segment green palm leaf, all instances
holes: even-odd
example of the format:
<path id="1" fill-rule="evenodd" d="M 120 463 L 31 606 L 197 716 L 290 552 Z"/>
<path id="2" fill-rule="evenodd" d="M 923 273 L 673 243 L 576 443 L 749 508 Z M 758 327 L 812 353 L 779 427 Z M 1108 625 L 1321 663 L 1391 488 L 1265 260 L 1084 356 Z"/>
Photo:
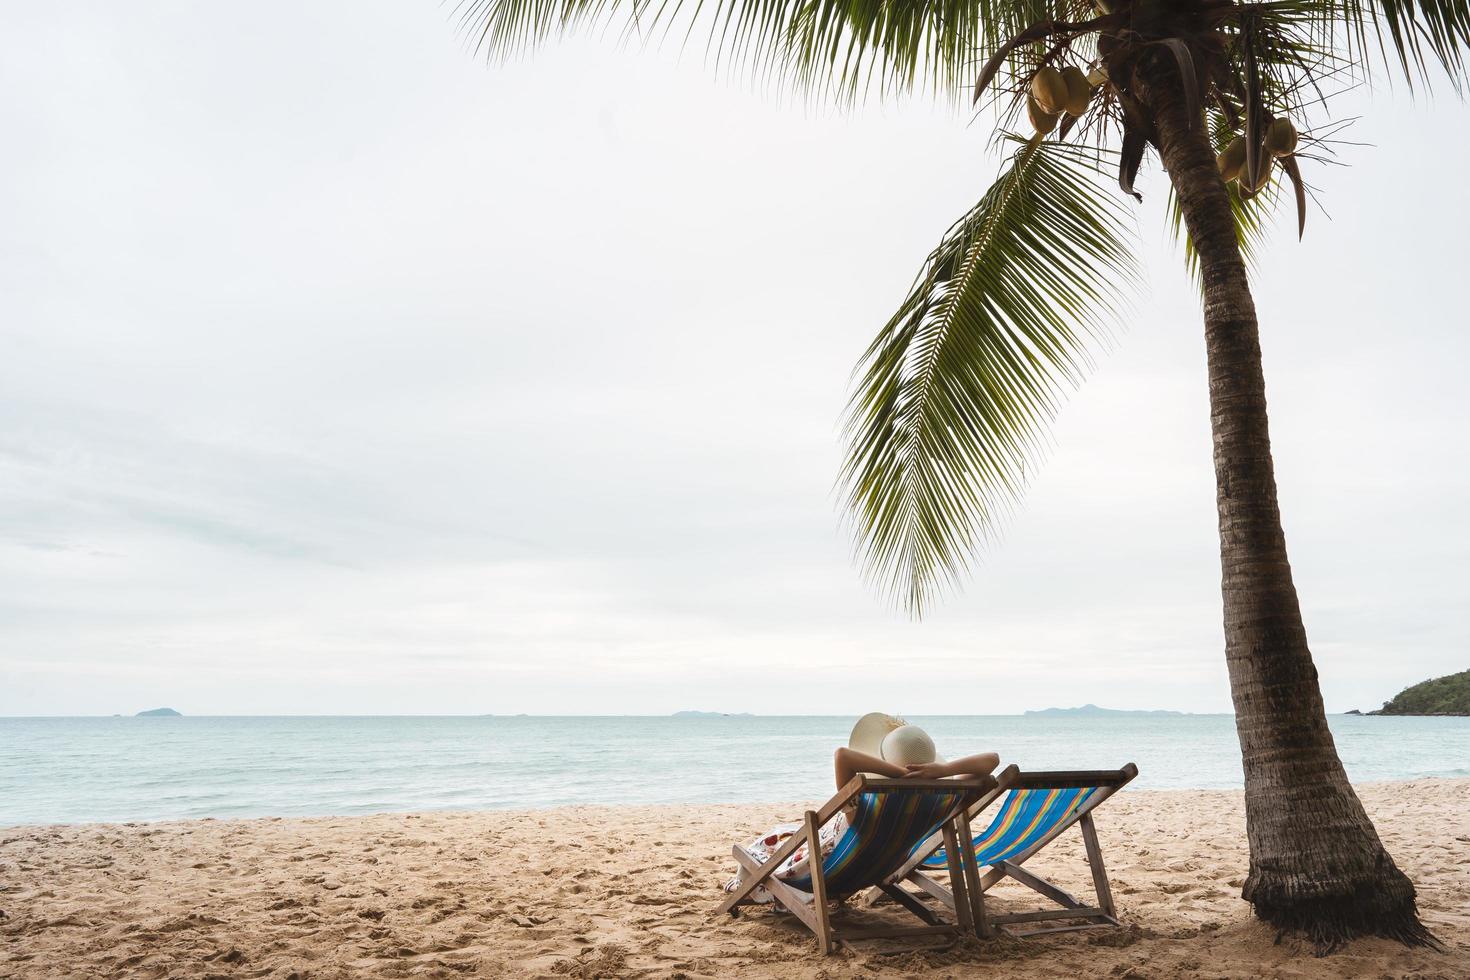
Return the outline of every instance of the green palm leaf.
<path id="1" fill-rule="evenodd" d="M 1341 0 L 1327 6 L 1324 24 L 1329 30 L 1340 25 L 1346 29 L 1346 38 L 1353 53 L 1366 59 L 1369 49 L 1368 37 L 1371 32 L 1386 65 L 1396 61 L 1408 83 L 1430 82 L 1429 67 L 1436 63 L 1443 69 L 1451 85 L 1458 90 L 1465 80 L 1466 54 L 1470 47 L 1470 0 Z"/>
<path id="2" fill-rule="evenodd" d="M 1087 343 L 1105 332 L 1107 312 L 1120 310 L 1137 273 L 1132 256 L 1130 223 L 1119 198 L 1107 191 L 1096 154 L 1063 144 L 1035 140 L 1021 144 L 998 179 L 977 205 L 951 228 L 927 261 L 907 299 L 870 346 L 859 365 L 847 425 L 849 449 L 841 480 L 870 576 L 917 615 L 939 587 L 956 583 L 975 549 L 1023 489 L 1026 464 L 1036 459 L 1064 389 L 1077 383 L 1088 363 Z"/>
<path id="3" fill-rule="evenodd" d="M 1429 81 L 1426 70 L 1432 62 L 1439 64 L 1455 88 L 1460 88 L 1466 69 L 1466 51 L 1470 46 L 1470 4 L 1465 0 L 1344 0 L 1344 11 L 1349 27 L 1361 34 L 1371 25 L 1387 61 L 1389 52 L 1397 56 L 1399 66 L 1410 81 L 1417 75 L 1423 81 Z"/>
<path id="4" fill-rule="evenodd" d="M 676 30 L 707 35 L 710 51 L 718 60 L 742 64 L 758 76 L 778 75 L 809 91 L 824 91 L 844 99 L 856 98 L 875 85 L 884 93 L 924 85 L 958 99 L 972 81 L 982 51 L 998 44 L 1047 7 L 1034 0 L 671 0 L 463 0 L 455 9 L 461 27 L 479 48 L 494 55 L 510 55 L 554 35 L 582 28 L 610 27 L 628 36 L 650 39 Z"/>

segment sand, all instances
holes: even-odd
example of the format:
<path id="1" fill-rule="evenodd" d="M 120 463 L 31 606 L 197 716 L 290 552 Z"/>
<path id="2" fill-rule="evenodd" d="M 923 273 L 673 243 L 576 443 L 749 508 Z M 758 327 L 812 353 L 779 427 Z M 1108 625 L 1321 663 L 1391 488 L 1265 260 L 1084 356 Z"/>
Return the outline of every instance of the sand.
<path id="1" fill-rule="evenodd" d="M 871 942 L 824 959 L 792 918 L 762 909 L 731 919 L 710 914 L 732 869 L 729 846 L 801 811 L 801 805 L 738 805 L 560 809 L 531 812 L 428 813 L 357 817 L 0 828 L 0 977 L 584 977 L 972 977 L 988 971 L 1007 978 L 1108 977 L 1470 978 L 1470 780 L 1424 780 L 1359 788 L 1391 853 L 1418 884 L 1423 918 L 1448 947 L 1441 954 L 1369 939 L 1323 960 L 1252 920 L 1238 896 L 1247 861 L 1239 793 L 1126 791 L 1099 811 L 1098 825 L 1125 928 L 1016 940 L 970 941 L 931 951 Z M 1028 865 L 1080 895 L 1089 885 L 1079 837 L 1073 831 Z M 1024 890 L 1004 884 L 992 892 L 992 908 L 1035 908 Z M 887 911 L 850 913 L 849 921 L 895 915 Z"/>

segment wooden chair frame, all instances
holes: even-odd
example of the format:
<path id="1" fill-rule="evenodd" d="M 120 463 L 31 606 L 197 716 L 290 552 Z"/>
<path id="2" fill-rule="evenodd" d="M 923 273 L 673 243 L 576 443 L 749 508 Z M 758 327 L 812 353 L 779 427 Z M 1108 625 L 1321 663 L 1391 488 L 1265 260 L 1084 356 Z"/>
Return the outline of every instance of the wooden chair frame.
<path id="1" fill-rule="evenodd" d="M 970 841 L 969 814 L 979 800 L 992 798 L 997 779 L 987 776 L 956 779 L 896 779 L 857 775 L 816 811 L 806 810 L 802 829 L 778 847 L 763 864 L 737 843 L 732 850 L 735 859 L 748 876 L 718 907 L 715 914 L 737 915 L 740 905 L 751 904 L 750 894 L 763 885 L 779 903 L 812 931 L 824 956 L 833 953 L 838 943 L 864 939 L 943 935 L 961 935 L 977 931 L 969 889 L 981 887 L 971 848 L 958 848 L 958 840 Z M 925 924 L 918 926 L 836 931 L 831 921 L 820 840 L 820 828 L 861 793 L 949 792 L 964 790 L 964 795 L 932 839 L 945 843 L 954 895 L 949 904 L 956 917 L 953 923 L 944 922 L 924 903 L 888 879 L 875 887 Z M 803 844 L 807 842 L 812 889 L 808 894 L 774 877 L 775 870 Z"/>
<path id="2" fill-rule="evenodd" d="M 1136 766 L 1131 763 L 1118 770 L 1040 772 L 1022 773 L 1014 764 L 1002 772 L 993 788 L 972 805 L 967 817 L 976 816 L 1003 794 L 1013 789 L 1049 789 L 1093 788 L 1079 807 L 1065 820 L 1019 854 L 996 863 L 977 881 L 969 876 L 976 865 L 973 846 L 964 847 L 968 861 L 962 865 L 965 888 L 948 888 L 925 873 L 918 867 L 942 845 L 953 866 L 952 840 L 936 833 L 915 850 L 909 860 L 880 885 L 878 891 L 870 893 L 875 901 L 895 890 L 903 893 L 900 883 L 908 881 L 952 909 L 967 901 L 977 934 L 987 936 L 1007 926 L 1059 920 L 1082 920 L 1085 924 L 1005 932 L 1017 937 L 1090 928 L 1120 926 L 1091 812 L 1138 775 Z M 1023 863 L 1076 823 L 1082 835 L 1096 894 L 1096 905 L 1085 905 L 1060 887 L 1022 867 Z M 984 893 L 1004 878 L 1010 878 L 1054 902 L 1060 908 L 1030 912 L 988 916 L 984 907 Z M 950 869 L 950 882 L 958 883 L 955 873 Z M 967 831 L 960 839 L 973 841 Z"/>

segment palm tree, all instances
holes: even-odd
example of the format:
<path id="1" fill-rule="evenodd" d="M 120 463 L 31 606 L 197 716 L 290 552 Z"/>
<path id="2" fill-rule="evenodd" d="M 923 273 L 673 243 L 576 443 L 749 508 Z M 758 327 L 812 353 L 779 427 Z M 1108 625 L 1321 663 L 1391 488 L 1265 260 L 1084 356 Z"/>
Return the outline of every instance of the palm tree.
<path id="1" fill-rule="evenodd" d="M 1415 945 L 1436 943 L 1418 920 L 1413 885 L 1388 856 L 1344 772 L 1329 731 L 1289 564 L 1277 501 L 1257 320 L 1245 259 L 1279 200 L 1293 201 L 1301 233 L 1307 193 L 1300 167 L 1331 153 L 1331 95 L 1384 73 L 1421 86 L 1441 70 L 1454 88 L 1466 79 L 1470 0 L 948 0 L 713 0 L 685 6 L 675 0 L 465 0 L 458 13 L 479 44 L 502 55 L 571 28 L 618 25 L 642 37 L 676 28 L 707 33 L 714 55 L 839 102 L 921 88 L 945 96 L 989 100 L 1014 151 L 993 185 L 947 232 L 858 366 L 842 483 L 869 574 L 915 614 L 962 577 L 972 555 L 1019 496 L 1061 393 L 1081 379 L 1091 339 L 1124 311 L 1136 270 L 1125 196 L 1101 186 L 1105 167 L 1129 195 L 1146 156 L 1156 153 L 1171 186 L 1176 224 L 1202 293 L 1220 539 L 1227 662 L 1244 765 L 1250 868 L 1242 893 L 1261 920 L 1307 937 L 1323 953 L 1354 937 L 1377 934 Z M 1008 133 L 1024 113 L 1033 134 Z"/>

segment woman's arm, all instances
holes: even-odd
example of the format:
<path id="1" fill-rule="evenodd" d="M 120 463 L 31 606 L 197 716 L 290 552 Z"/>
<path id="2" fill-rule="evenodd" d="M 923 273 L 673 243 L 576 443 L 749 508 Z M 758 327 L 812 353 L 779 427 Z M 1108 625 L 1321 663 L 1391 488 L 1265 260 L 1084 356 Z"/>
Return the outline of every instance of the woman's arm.
<path id="1" fill-rule="evenodd" d="M 875 773 L 885 777 L 898 778 L 906 775 L 905 769 L 882 759 L 844 747 L 837 749 L 834 755 L 834 766 L 836 785 L 839 790 L 860 773 Z"/>
<path id="2" fill-rule="evenodd" d="M 988 775 L 999 765 L 999 754 L 991 752 L 968 756 L 947 762 L 938 762 L 921 765 L 909 765 L 903 775 L 908 777 L 923 778 L 942 778 L 952 776 Z"/>

